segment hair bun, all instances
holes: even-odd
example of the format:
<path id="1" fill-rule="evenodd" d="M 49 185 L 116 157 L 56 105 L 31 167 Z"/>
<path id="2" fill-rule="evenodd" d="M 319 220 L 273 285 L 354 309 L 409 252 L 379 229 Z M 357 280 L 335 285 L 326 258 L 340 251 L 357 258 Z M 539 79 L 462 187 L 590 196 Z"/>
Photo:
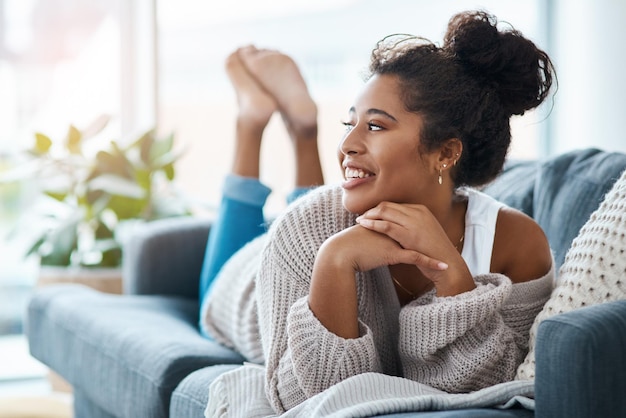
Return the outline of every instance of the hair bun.
<path id="1" fill-rule="evenodd" d="M 520 115 L 542 103 L 548 94 L 552 83 L 552 64 L 546 53 L 539 49 L 519 32 L 513 29 L 498 31 L 496 18 L 485 12 L 477 11 L 457 14 L 451 18 L 444 40 L 444 47 L 459 60 L 468 73 L 477 79 L 479 83 L 485 84 L 495 90 L 503 106 L 511 115 L 516 114 Z"/>

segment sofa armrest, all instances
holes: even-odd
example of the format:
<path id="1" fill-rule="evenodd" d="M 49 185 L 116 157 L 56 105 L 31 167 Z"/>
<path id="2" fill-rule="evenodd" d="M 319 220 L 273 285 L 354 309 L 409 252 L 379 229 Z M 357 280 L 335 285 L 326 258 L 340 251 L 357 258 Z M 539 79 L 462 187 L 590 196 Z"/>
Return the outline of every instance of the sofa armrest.
<path id="1" fill-rule="evenodd" d="M 211 220 L 185 217 L 183 218 L 172 218 L 150 222 L 141 227 L 124 245 L 123 271 L 124 293 L 133 294 L 155 294 L 180 296 L 197 300 L 199 292 L 199 281 Z"/>
<path id="2" fill-rule="evenodd" d="M 553 418 L 564 417 L 571 418 L 616 416 L 626 410 L 626 310 L 626 299 L 587 307 L 551 317 L 543 321 L 539 326 L 536 343 L 536 373 L 535 384 L 536 418 L 548 417 Z"/>

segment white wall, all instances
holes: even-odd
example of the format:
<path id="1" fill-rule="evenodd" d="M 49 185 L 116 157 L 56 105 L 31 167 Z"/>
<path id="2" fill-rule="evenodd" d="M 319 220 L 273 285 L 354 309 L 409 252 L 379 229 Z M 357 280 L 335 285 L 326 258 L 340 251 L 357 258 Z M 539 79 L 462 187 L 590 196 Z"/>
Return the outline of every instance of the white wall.
<path id="1" fill-rule="evenodd" d="M 552 24 L 549 29 L 551 37 L 549 52 L 557 69 L 559 89 L 555 99 L 555 106 L 550 119 L 550 143 L 547 150 L 551 155 L 578 148 L 597 147 L 605 150 L 626 152 L 626 133 L 624 127 L 626 120 L 626 42 L 626 0 L 552 0 Z"/>

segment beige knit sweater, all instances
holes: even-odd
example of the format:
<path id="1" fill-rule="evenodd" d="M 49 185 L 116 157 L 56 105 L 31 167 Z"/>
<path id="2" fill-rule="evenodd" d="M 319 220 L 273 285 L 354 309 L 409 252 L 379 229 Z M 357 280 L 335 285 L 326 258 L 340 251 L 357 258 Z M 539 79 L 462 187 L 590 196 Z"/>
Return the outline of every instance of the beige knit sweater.
<path id="1" fill-rule="evenodd" d="M 340 187 L 322 187 L 301 199 L 273 224 L 268 234 L 247 245 L 226 264 L 216 281 L 207 310 L 203 315 L 206 328 L 218 341 L 239 351 L 251 361 L 266 364 L 266 392 L 271 405 L 279 413 L 298 405 L 308 398 L 351 376 L 367 372 L 375 372 L 406 377 L 451 393 L 468 392 L 512 379 L 528 348 L 528 333 L 533 320 L 548 298 L 553 287 L 554 271 L 535 281 L 513 285 L 503 274 L 476 275 L 477 289 L 454 297 L 438 298 L 431 292 L 401 308 L 386 266 L 357 275 L 360 338 L 343 339 L 328 331 L 316 318 L 308 307 L 307 298 L 316 251 L 327 238 L 353 224 L 356 216 L 343 209 Z"/>

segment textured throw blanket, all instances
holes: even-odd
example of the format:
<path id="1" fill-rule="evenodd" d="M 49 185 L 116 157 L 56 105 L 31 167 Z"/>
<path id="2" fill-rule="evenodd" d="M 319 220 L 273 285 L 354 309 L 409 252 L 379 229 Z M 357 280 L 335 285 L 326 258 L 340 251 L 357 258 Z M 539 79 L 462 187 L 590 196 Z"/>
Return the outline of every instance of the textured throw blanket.
<path id="1" fill-rule="evenodd" d="M 377 373 L 364 373 L 347 379 L 333 386 L 286 412 L 281 417 L 367 417 L 383 414 L 425 411 L 491 407 L 504 408 L 519 406 L 529 409 L 534 409 L 534 380 L 527 380 L 506 382 L 471 393 L 461 394 L 449 394 L 411 380 Z M 276 416 L 265 396 L 264 387 L 265 369 L 257 365 L 247 364 L 242 367 L 226 373 L 217 378 L 209 389 L 209 401 L 204 417 L 262 418 Z"/>

